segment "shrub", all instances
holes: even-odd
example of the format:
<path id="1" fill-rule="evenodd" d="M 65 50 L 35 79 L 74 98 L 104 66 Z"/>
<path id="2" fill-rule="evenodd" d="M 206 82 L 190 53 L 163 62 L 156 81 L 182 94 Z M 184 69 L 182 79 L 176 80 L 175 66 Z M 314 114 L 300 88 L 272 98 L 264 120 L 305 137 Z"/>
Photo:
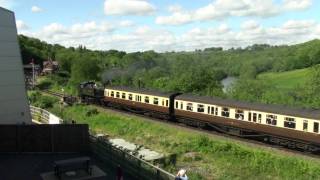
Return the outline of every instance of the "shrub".
<path id="1" fill-rule="evenodd" d="M 53 82 L 52 81 L 48 79 L 45 79 L 41 81 L 37 86 L 38 88 L 42 90 L 45 89 L 49 89 L 53 84 Z"/>
<path id="2" fill-rule="evenodd" d="M 97 115 L 99 113 L 97 109 L 93 108 L 92 109 L 88 109 L 86 112 L 86 116 L 89 117 L 94 116 L 92 115 Z"/>

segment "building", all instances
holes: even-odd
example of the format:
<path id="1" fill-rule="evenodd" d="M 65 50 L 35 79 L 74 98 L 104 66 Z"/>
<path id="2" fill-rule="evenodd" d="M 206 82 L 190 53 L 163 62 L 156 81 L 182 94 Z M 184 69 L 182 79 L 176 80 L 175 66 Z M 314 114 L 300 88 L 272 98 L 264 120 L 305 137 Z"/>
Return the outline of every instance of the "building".
<path id="1" fill-rule="evenodd" d="M 57 71 L 59 67 L 59 66 L 57 61 L 53 61 L 50 59 L 48 60 L 43 62 L 43 68 L 42 73 L 45 74 L 51 74 Z"/>
<path id="2" fill-rule="evenodd" d="M 14 13 L 10 11 L 0 7 L 0 124 L 18 124 L 25 123 L 29 124 L 32 122 L 25 88 L 25 80 L 23 70 L 22 60 L 18 41 L 17 36 L 17 32 Z"/>

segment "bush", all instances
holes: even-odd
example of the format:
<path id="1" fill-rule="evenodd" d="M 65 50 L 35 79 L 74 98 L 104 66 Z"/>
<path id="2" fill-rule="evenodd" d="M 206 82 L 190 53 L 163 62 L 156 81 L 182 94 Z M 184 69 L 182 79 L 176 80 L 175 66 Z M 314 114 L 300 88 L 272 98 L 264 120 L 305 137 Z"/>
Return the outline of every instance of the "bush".
<path id="1" fill-rule="evenodd" d="M 43 109 L 52 108 L 55 103 L 59 101 L 56 98 L 48 96 L 44 96 L 40 93 L 37 91 L 32 91 L 28 93 L 28 98 L 31 104 L 37 107 L 39 107 Z"/>
<path id="2" fill-rule="evenodd" d="M 54 103 L 57 101 L 55 98 L 47 96 L 44 96 L 40 97 L 38 101 L 35 104 L 36 106 L 41 108 L 43 109 L 52 108 Z"/>
<path id="3" fill-rule="evenodd" d="M 49 89 L 53 84 L 53 82 L 51 80 L 47 79 L 43 80 L 36 86 L 41 90 L 46 89 Z"/>
<path id="4" fill-rule="evenodd" d="M 97 115 L 99 113 L 97 109 L 93 108 L 92 109 L 88 109 L 86 112 L 86 116 L 89 117 L 94 116 L 92 115 Z"/>

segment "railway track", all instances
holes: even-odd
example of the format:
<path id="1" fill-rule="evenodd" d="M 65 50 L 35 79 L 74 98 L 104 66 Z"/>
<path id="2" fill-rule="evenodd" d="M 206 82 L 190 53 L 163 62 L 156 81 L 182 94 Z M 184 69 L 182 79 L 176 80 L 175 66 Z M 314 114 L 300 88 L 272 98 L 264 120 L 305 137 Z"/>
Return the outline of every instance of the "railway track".
<path id="1" fill-rule="evenodd" d="M 51 95 L 53 96 L 62 98 L 65 97 L 65 94 L 51 91 L 47 90 L 42 90 L 40 91 L 46 94 Z"/>
<path id="2" fill-rule="evenodd" d="M 100 105 L 92 104 L 92 106 L 116 113 L 128 116 L 134 116 L 149 121 L 156 121 L 157 123 L 168 124 L 168 125 L 184 129 L 186 130 L 199 132 L 212 136 L 216 137 L 223 138 L 226 140 L 230 140 L 231 139 L 237 142 L 246 144 L 246 145 L 263 149 L 269 148 L 271 150 L 279 151 L 280 153 L 287 154 L 294 156 L 300 156 L 314 159 L 319 160 L 319 154 L 314 154 L 307 152 L 300 151 L 293 149 L 289 149 L 289 148 L 264 142 L 252 139 L 239 137 L 222 133 L 215 131 L 189 126 L 184 124 L 165 120 L 132 112 L 119 109 L 118 108 L 102 106 Z M 66 99 L 71 98 L 76 98 L 76 97 L 46 90 L 44 91 L 40 91 L 42 92 L 49 95 L 57 97 Z"/>
<path id="3" fill-rule="evenodd" d="M 107 111 L 111 111 L 111 112 L 120 114 L 128 116 L 134 116 L 147 121 L 155 121 L 158 123 L 165 124 L 178 128 L 194 132 L 198 132 L 214 137 L 218 137 L 219 139 L 230 140 L 253 147 L 257 147 L 260 149 L 265 149 L 267 148 L 272 151 L 276 151 L 281 153 L 284 154 L 288 154 L 292 156 L 301 156 L 306 158 L 310 158 L 314 159 L 319 160 L 320 155 L 310 153 L 308 152 L 304 152 L 292 149 L 288 149 L 288 148 L 263 142 L 257 140 L 244 138 L 230 135 L 218 132 L 217 131 L 207 130 L 186 125 L 181 123 L 178 123 L 161 119 L 148 116 L 131 112 L 118 109 L 110 107 L 104 107 L 97 105 L 92 105 L 98 108 L 101 108 Z"/>

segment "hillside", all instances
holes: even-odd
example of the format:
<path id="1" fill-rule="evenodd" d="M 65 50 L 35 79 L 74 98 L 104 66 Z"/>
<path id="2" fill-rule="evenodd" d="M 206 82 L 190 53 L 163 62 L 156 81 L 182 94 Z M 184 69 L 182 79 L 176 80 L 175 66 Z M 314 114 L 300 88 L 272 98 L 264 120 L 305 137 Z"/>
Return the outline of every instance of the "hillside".
<path id="1" fill-rule="evenodd" d="M 83 46 L 67 48 L 57 44 L 53 45 L 36 39 L 23 36 L 19 36 L 20 44 L 24 63 L 30 63 L 31 59 L 40 64 L 49 57 L 58 60 L 63 77 L 54 78 L 54 83 L 65 86 L 64 89 L 76 89 L 77 84 L 83 81 L 94 80 L 103 84 L 111 83 L 115 85 L 133 86 L 164 91 L 172 91 L 210 96 L 217 96 L 225 98 L 231 98 L 240 100 L 258 102 L 278 104 L 287 104 L 295 106 L 303 106 L 320 107 L 320 103 L 316 97 L 319 93 L 314 92 L 317 88 L 318 83 L 313 83 L 305 84 L 317 78 L 317 73 L 313 73 L 309 76 L 299 69 L 310 68 L 320 63 L 320 40 L 315 40 L 300 44 L 289 46 L 273 46 L 264 44 L 258 45 L 254 45 L 243 48 L 224 50 L 218 47 L 190 52 L 171 52 L 159 53 L 152 51 L 128 53 L 115 50 L 101 51 L 96 51 L 90 50 Z M 232 91 L 226 94 L 222 90 L 221 80 L 228 76 L 240 77 Z M 306 88 L 301 89 L 294 88 L 299 84 Z"/>
<path id="2" fill-rule="evenodd" d="M 257 76 L 257 79 L 261 81 L 268 81 L 270 86 L 274 87 L 281 90 L 286 91 L 291 90 L 297 87 L 297 86 L 301 86 L 308 81 L 311 77 L 312 73 L 311 68 L 304 68 L 306 69 L 301 69 L 289 71 L 281 72 L 276 72 L 262 73 Z"/>

